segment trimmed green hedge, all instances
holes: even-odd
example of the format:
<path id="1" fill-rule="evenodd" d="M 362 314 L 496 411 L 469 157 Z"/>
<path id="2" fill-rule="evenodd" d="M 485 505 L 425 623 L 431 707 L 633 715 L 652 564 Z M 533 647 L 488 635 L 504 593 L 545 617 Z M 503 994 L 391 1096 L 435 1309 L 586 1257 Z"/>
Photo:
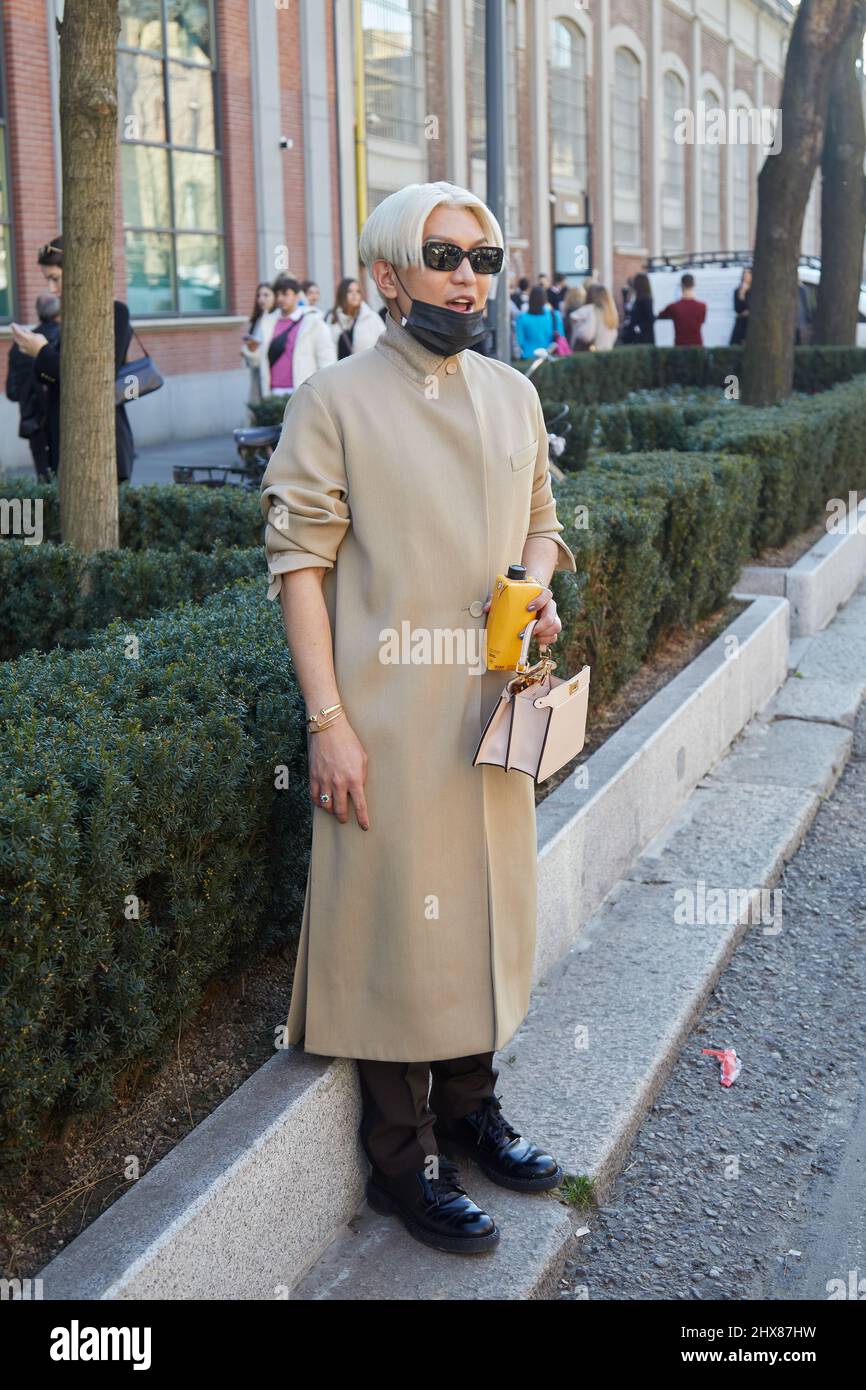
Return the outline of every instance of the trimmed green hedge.
<path id="1" fill-rule="evenodd" d="M 119 544 L 125 550 L 157 549 L 169 550 L 185 545 L 193 550 L 209 552 L 217 541 L 226 546 L 247 547 L 262 545 L 264 528 L 256 494 L 252 495 L 235 486 L 215 488 L 193 485 L 167 484 L 132 488 L 125 484 L 119 487 Z M 30 498 L 42 501 L 42 525 L 44 541 L 60 542 L 59 492 L 57 480 L 42 485 L 29 475 L 0 476 L 0 498 Z"/>
<path id="2" fill-rule="evenodd" d="M 115 624 L 94 649 L 29 656 L 0 665 L 0 1163 L 8 1177 L 39 1144 L 49 1119 L 111 1104 L 118 1073 L 131 1066 L 157 1066 L 168 1057 L 180 1022 L 192 1018 L 208 982 L 235 973 L 285 937 L 302 910 L 310 824 L 304 751 L 305 715 L 283 635 L 279 606 L 267 601 L 262 581 L 240 581 L 206 601 L 138 625 L 139 656 L 127 656 L 128 624 Z M 286 789 L 275 790 L 275 770 L 287 766 Z"/>
<path id="3" fill-rule="evenodd" d="M 145 618 L 186 600 L 198 601 L 237 578 L 258 576 L 264 585 L 267 572 L 262 545 L 244 549 L 216 544 L 208 555 L 183 544 L 172 550 L 146 549 L 104 551 L 88 557 L 68 545 L 52 544 L 33 546 L 10 542 L 0 545 L 0 661 L 31 651 L 49 651 L 53 646 L 75 647 L 85 645 L 93 632 L 119 617 L 127 621 Z"/>
<path id="4" fill-rule="evenodd" d="M 753 459 L 726 455 L 651 453 L 635 456 L 608 456 L 557 486 L 557 511 L 578 564 L 578 574 L 555 573 L 553 584 L 564 628 L 556 649 L 564 669 L 586 661 L 593 667 L 593 703 L 604 702 L 635 673 L 658 640 L 671 630 L 691 627 L 724 604 L 749 554 L 749 535 L 759 502 L 760 470 Z"/>
<path id="5" fill-rule="evenodd" d="M 664 389 L 674 385 L 698 388 L 724 388 L 728 376 L 741 376 L 744 348 L 738 347 L 690 348 L 625 347 L 608 352 L 581 352 L 544 364 L 532 378 L 545 398 L 569 401 L 574 406 L 620 402 L 634 391 Z M 794 389 L 798 392 L 816 393 L 866 372 L 866 348 L 801 347 L 795 349 Z"/>
<path id="6" fill-rule="evenodd" d="M 762 409 L 733 407 L 713 413 L 693 428 L 694 448 L 754 456 L 760 466 L 762 479 L 759 507 L 752 527 L 751 550 L 754 555 L 769 547 L 781 545 L 825 516 L 827 503 L 832 497 L 847 499 L 849 490 L 866 489 L 866 451 L 863 446 L 863 422 L 866 417 L 866 380 L 853 380 L 813 398 L 786 401 L 780 405 Z"/>

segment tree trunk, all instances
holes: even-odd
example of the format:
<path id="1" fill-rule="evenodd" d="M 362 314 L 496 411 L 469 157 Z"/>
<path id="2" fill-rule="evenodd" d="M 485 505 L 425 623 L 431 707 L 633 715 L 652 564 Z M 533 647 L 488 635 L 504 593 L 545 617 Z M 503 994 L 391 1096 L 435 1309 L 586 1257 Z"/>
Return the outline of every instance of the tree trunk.
<path id="1" fill-rule="evenodd" d="M 61 462 L 59 472 L 61 530 L 64 541 L 87 553 L 118 546 L 118 491 L 116 479 L 113 252 L 117 123 L 116 47 L 120 26 L 117 0 L 66 0 L 61 32 L 60 111 L 63 176 L 63 268 L 60 405 Z"/>
<path id="2" fill-rule="evenodd" d="M 793 384 L 793 356 L 798 290 L 797 272 L 804 216 L 809 193 L 823 148 L 830 89 L 840 48 L 845 45 L 857 20 L 858 0 L 802 0 L 794 23 L 785 66 L 781 121 L 781 149 L 766 158 L 758 180 L 759 195 L 753 282 L 743 368 L 742 401 L 752 404 L 770 404 L 790 394 Z"/>
<path id="3" fill-rule="evenodd" d="M 838 57 L 829 103 L 825 143 L 822 159 L 821 272 L 812 337 L 814 343 L 853 346 L 856 340 L 866 221 L 866 178 L 864 174 L 866 136 L 860 80 L 855 64 L 862 55 L 866 13 L 860 13 L 858 25 L 847 41 Z"/>

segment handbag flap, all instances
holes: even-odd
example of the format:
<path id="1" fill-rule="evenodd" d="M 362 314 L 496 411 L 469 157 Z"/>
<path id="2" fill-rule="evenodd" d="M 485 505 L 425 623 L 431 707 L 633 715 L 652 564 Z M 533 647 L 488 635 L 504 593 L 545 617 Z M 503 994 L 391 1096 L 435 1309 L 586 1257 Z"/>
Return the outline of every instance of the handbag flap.
<path id="1" fill-rule="evenodd" d="M 535 698 L 534 702 L 537 708 L 558 707 L 569 700 L 582 695 L 589 685 L 591 668 L 587 665 L 580 670 L 577 675 L 567 680 L 554 677 L 550 678 L 551 689 L 545 694 Z"/>

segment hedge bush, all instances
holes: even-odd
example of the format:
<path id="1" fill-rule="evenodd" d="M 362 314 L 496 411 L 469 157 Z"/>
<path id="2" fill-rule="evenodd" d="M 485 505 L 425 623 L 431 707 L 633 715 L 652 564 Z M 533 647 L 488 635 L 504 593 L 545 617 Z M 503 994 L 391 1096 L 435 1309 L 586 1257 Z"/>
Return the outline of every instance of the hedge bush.
<path id="1" fill-rule="evenodd" d="M 825 516 L 827 502 L 834 497 L 846 499 L 849 491 L 866 488 L 866 452 L 863 447 L 862 430 L 866 407 L 866 381 L 859 379 L 840 385 L 814 398 L 792 399 L 774 407 L 718 410 L 693 427 L 693 447 L 716 453 L 750 454 L 757 460 L 762 473 L 761 493 L 751 535 L 751 552 L 756 555 L 768 547 L 780 546 Z"/>
<path id="2" fill-rule="evenodd" d="M 149 485 L 133 488 L 123 483 L 119 488 L 119 540 L 121 548 L 129 550 L 153 549 L 168 550 L 184 545 L 194 550 L 209 552 L 217 541 L 226 546 L 252 547 L 263 543 L 263 522 L 259 509 L 258 494 L 250 494 L 235 486 L 212 488 L 195 485 Z M 15 474 L 0 477 L 0 499 L 28 498 L 42 502 L 42 527 L 44 540 L 60 542 L 59 492 L 57 480 L 41 485 L 32 476 Z"/>
<path id="3" fill-rule="evenodd" d="M 157 549 L 113 550 L 86 556 L 70 546 L 58 544 L 34 545 L 8 542 L 0 546 L 0 661 L 16 657 L 27 651 L 46 651 L 55 646 L 74 647 L 85 645 L 92 633 L 118 617 L 131 622 L 188 600 L 198 601 L 237 578 L 259 575 L 263 584 L 267 574 L 262 545 L 244 549 L 216 544 L 208 555 L 183 544 L 170 551 Z"/>
<path id="4" fill-rule="evenodd" d="M 564 667 L 587 661 L 593 668 L 593 703 L 606 700 L 637 670 L 657 641 L 671 630 L 690 627 L 724 603 L 748 555 L 753 516 L 759 503 L 760 471 L 755 461 L 745 457 L 655 452 L 637 456 L 607 456 L 557 486 L 557 511 L 578 564 L 578 575 L 556 572 L 553 583 L 564 629 L 557 646 Z"/>
<path id="5" fill-rule="evenodd" d="M 693 348 L 626 347 L 607 352 L 580 352 L 544 364 L 532 379 L 545 397 L 567 400 L 574 406 L 621 402 L 633 391 L 666 389 L 674 385 L 697 388 L 724 388 L 728 376 L 741 376 L 744 348 L 736 347 Z M 801 347 L 795 349 L 794 391 L 812 394 L 866 373 L 866 348 Z"/>
<path id="6" fill-rule="evenodd" d="M 240 581 L 207 600 L 138 625 L 139 657 L 127 656 L 128 625 L 115 623 L 93 649 L 28 656 L 0 666 L 0 1125 L 0 1165 L 7 1178 L 41 1142 L 49 1119 L 107 1105 L 112 1101 L 117 1074 L 132 1065 L 158 1066 L 168 1055 L 179 1024 L 192 1016 L 209 981 L 235 973 L 287 936 L 302 909 L 309 829 L 303 705 L 292 672 L 277 605 L 268 602 L 260 581 Z M 287 788 L 275 790 L 275 767 L 288 768 Z"/>

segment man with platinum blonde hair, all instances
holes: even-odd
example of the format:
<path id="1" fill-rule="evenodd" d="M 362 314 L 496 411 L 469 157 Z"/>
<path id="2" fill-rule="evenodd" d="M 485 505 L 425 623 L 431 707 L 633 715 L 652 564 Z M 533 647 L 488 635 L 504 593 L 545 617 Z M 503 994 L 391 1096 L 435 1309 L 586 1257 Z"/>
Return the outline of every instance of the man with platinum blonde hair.
<path id="1" fill-rule="evenodd" d="M 288 400 L 280 442 L 265 471 L 261 494 L 271 598 L 279 597 L 294 668 L 307 707 L 312 846 L 287 1038 L 312 1053 L 356 1058 L 363 1105 L 360 1137 L 371 1166 L 367 1197 L 375 1211 L 397 1215 L 415 1238 L 440 1250 L 470 1254 L 494 1248 L 500 1230 L 459 1183 L 455 1156 L 471 1156 L 491 1181 L 518 1192 L 547 1192 L 563 1178 L 555 1159 L 505 1121 L 495 1090 L 494 1053 L 509 1042 L 528 1010 L 536 928 L 536 826 L 532 778 L 472 761 L 481 731 L 510 673 L 426 660 L 395 664 L 380 660 L 381 635 L 405 622 L 433 633 L 462 627 L 479 639 L 497 574 L 518 563 L 544 588 L 527 614 L 543 647 L 556 641 L 561 625 L 549 584 L 553 570 L 577 568 L 555 513 L 542 409 L 532 382 L 511 366 L 468 350 L 487 333 L 482 315 L 492 280 L 504 264 L 503 233 L 489 209 L 467 189 L 444 182 L 412 185 L 388 196 L 371 214 L 361 233 L 359 253 L 388 307 L 385 331 L 373 346 L 313 373 Z"/>

